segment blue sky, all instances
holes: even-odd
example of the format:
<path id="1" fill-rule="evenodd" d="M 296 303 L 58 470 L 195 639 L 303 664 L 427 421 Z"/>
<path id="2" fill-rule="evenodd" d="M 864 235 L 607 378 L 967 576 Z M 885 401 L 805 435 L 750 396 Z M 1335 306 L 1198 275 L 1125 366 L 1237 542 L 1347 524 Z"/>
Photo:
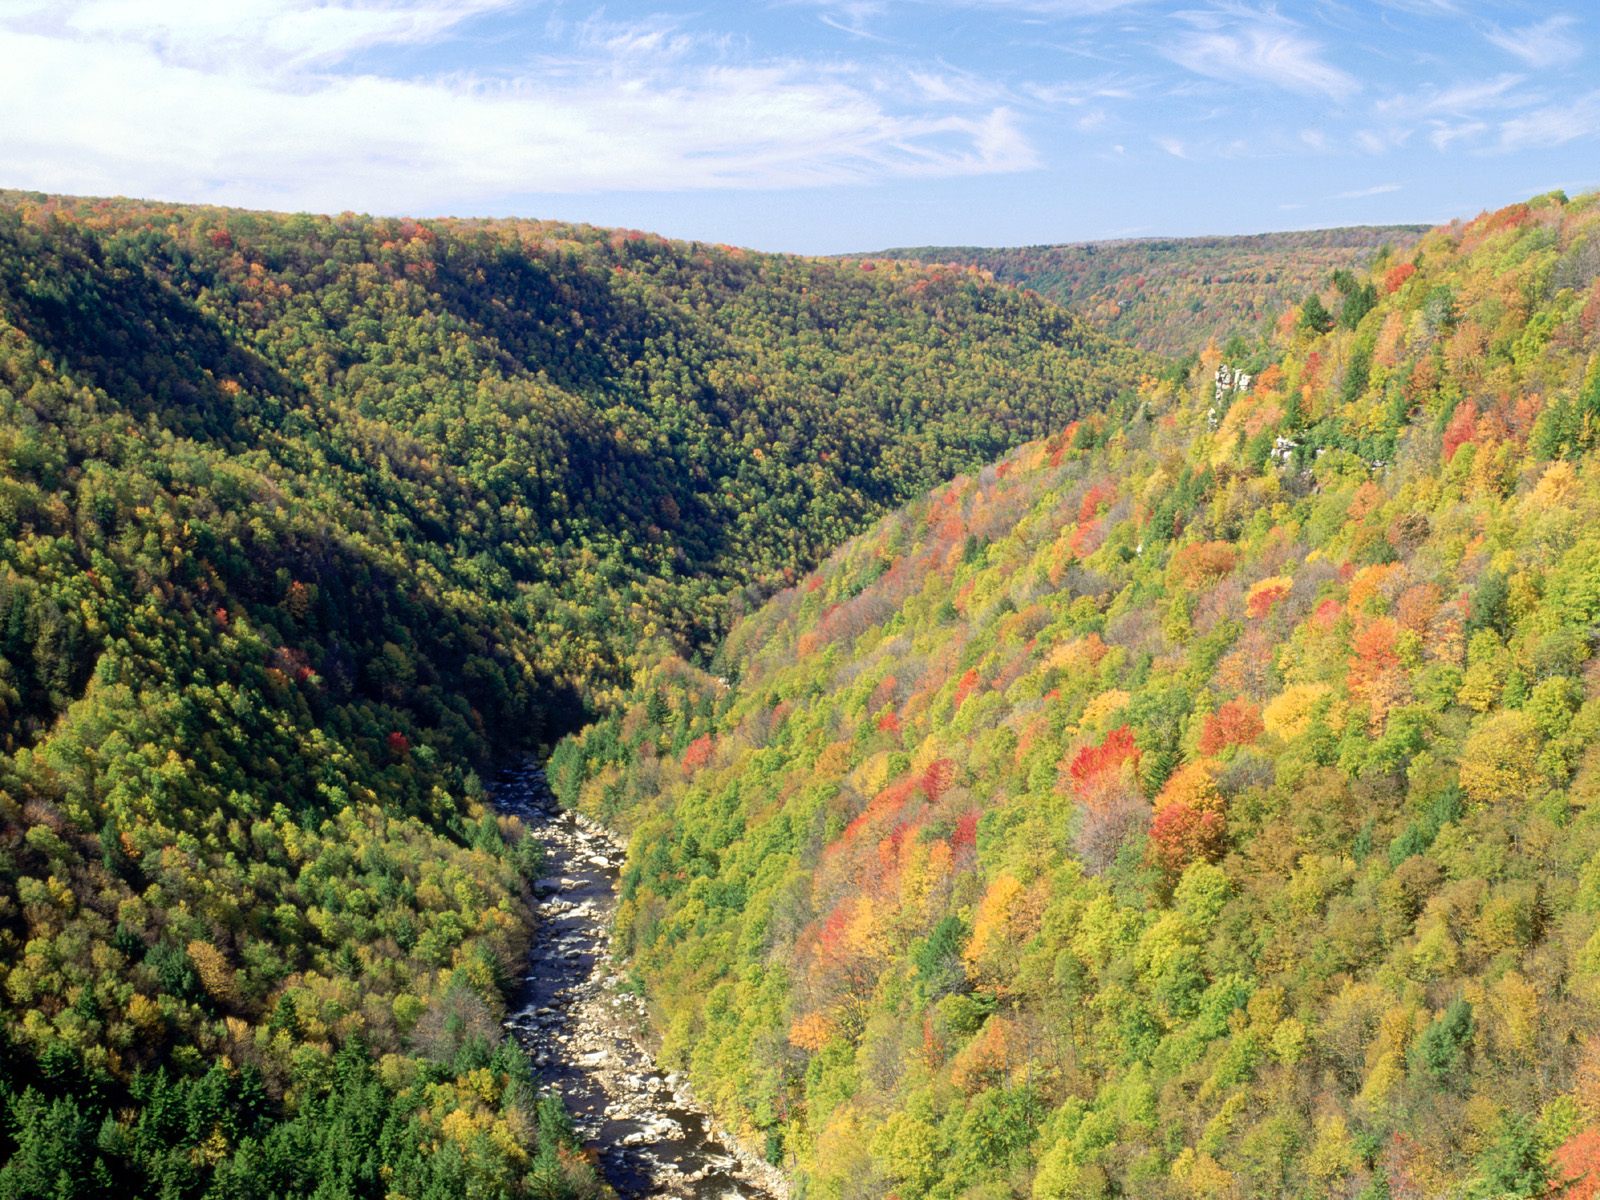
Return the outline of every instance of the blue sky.
<path id="1" fill-rule="evenodd" d="M 1451 219 L 1559 186 L 1574 192 L 1600 186 L 1600 18 L 1587 0 L 1562 7 L 1522 0 L 1335 0 L 1270 5 L 1139 0 L 756 0 L 749 3 L 576 3 L 563 0 L 0 0 L 0 186 L 321 211 L 556 217 L 781 250 L 835 253 L 914 244 L 1012 244 Z"/>

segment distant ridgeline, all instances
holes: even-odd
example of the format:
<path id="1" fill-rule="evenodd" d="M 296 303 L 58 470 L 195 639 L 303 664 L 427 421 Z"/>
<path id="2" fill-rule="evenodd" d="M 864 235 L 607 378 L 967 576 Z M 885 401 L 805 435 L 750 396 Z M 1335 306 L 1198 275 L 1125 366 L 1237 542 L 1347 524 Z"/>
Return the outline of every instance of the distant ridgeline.
<path id="1" fill-rule="evenodd" d="M 816 262 L 557 224 L 329 218 L 0 194 L 0 1196 L 558 1195 L 594 1186 L 555 1110 L 537 1115 L 523 1058 L 500 1039 L 501 991 L 526 944 L 528 841 L 486 809 L 473 768 L 497 749 L 538 745 L 607 702 L 641 644 L 696 649 L 723 630 L 730 588 L 768 594 L 885 510 L 940 480 L 1105 406 L 1138 383 L 1143 361 L 1049 304 L 955 270 Z"/>
<path id="2" fill-rule="evenodd" d="M 1154 352 L 1176 357 L 1202 350 L 1209 339 L 1221 346 L 1234 336 L 1257 337 L 1265 324 L 1325 281 L 1333 270 L 1363 271 L 1383 248 L 1401 252 L 1412 245 L 1428 227 L 1404 225 L 1355 227 L 1244 236 L 1124 240 L 1011 248 L 923 247 L 884 251 L 887 258 L 973 266 L 992 273 L 997 279 L 1031 289 L 1062 304 L 1111 335 Z"/>
<path id="3" fill-rule="evenodd" d="M 1305 298 L 1240 359 L 1205 352 L 1184 381 L 1163 380 L 891 515 L 734 628 L 708 674 L 668 657 L 642 677 L 631 708 L 558 747 L 551 776 L 567 800 L 634 831 L 618 934 L 660 1019 L 668 1064 L 686 1069 L 698 1093 L 800 1174 L 808 1197 L 1590 1197 L 1600 1193 L 1600 317 L 1600 198 L 1552 195 L 1440 229 Z"/>

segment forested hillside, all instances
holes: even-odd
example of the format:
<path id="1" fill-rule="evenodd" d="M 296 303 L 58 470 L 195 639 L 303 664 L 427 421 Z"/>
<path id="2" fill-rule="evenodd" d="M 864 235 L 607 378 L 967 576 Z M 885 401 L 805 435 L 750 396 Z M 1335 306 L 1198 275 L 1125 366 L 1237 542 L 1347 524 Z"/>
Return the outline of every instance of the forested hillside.
<path id="1" fill-rule="evenodd" d="M 502 995 L 527 942 L 532 841 L 489 809 L 475 771 L 497 754 L 538 745 L 605 702 L 641 639 L 691 649 L 720 631 L 728 589 L 772 590 L 896 501 L 1110 400 L 1139 363 L 1051 306 L 957 272 L 909 267 L 862 269 L 562 225 L 298 217 L 5 193 L 0 212 L 0 1196 L 567 1195 L 595 1187 L 558 1109 L 537 1105 L 525 1057 L 501 1039 Z"/>
<path id="2" fill-rule="evenodd" d="M 807 1197 L 1590 1197 L 1600 1191 L 1600 363 L 1600 198 L 1553 195 L 1441 229 L 1290 308 L 1266 341 L 1089 415 L 898 512 L 735 627 L 710 674 L 668 656 L 643 676 L 632 707 L 559 747 L 552 773 L 567 799 L 634 832 L 617 935 L 660 1019 L 666 1060 L 802 1179 Z"/>
<path id="3" fill-rule="evenodd" d="M 1034 290 L 1058 302 L 1119 339 L 1174 358 L 1196 353 L 1212 339 L 1220 346 L 1235 336 L 1258 337 L 1265 323 L 1296 302 L 1334 270 L 1363 271 L 1380 249 L 1406 250 L 1425 230 L 1426 226 L 1365 226 L 1242 236 L 1142 239 L 1008 248 L 924 247 L 885 251 L 890 258 L 978 267 L 1003 281 Z"/>

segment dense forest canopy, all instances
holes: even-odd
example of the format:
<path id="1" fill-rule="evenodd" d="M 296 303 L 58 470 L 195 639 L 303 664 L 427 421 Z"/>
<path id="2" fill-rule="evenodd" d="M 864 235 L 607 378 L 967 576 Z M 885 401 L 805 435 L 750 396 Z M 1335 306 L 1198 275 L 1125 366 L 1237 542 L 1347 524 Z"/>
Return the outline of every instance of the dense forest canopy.
<path id="1" fill-rule="evenodd" d="M 556 1108 L 540 1109 L 523 1055 L 501 1039 L 502 996 L 527 941 L 533 841 L 487 806 L 476 772 L 494 754 L 547 741 L 609 698 L 641 644 L 695 651 L 723 629 L 729 590 L 771 591 L 904 497 L 1107 404 L 1138 381 L 1143 362 L 1053 306 L 952 269 L 814 262 L 563 224 L 300 216 L 0 194 L 0 1195 L 566 1195 L 596 1186 Z"/>
<path id="2" fill-rule="evenodd" d="M 1402 250 L 1415 242 L 1426 226 L 1359 226 L 1332 229 L 1239 236 L 1140 239 L 1006 248 L 924 247 L 884 251 L 885 256 L 904 260 L 965 265 L 990 272 L 994 278 L 1039 292 L 1121 340 L 1174 358 L 1198 352 L 1212 339 L 1220 346 L 1235 336 L 1257 336 L 1265 324 L 1326 279 L 1333 270 L 1362 270 L 1382 249 Z"/>
<path id="3" fill-rule="evenodd" d="M 1600 1193 L 1600 312 L 1600 197 L 1553 194 L 1436 230 L 1362 273 L 1336 271 L 1284 313 L 1263 340 L 1205 353 L 1185 379 L 1165 378 L 909 505 L 735 626 L 709 673 L 669 656 L 642 675 L 631 706 L 559 747 L 552 776 L 571 803 L 634 831 L 617 932 L 664 1029 L 666 1058 L 819 1197 L 1591 1197 Z"/>

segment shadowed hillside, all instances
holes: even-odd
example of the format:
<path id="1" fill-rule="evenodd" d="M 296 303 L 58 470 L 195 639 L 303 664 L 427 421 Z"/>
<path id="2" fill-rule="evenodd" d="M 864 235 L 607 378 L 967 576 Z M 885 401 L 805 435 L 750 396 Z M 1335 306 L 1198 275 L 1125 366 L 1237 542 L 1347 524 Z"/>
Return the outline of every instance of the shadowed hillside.
<path id="1" fill-rule="evenodd" d="M 1049 304 L 947 269 L 852 267 L 540 222 L 427 222 L 285 215 L 6 193 L 0 200 L 0 1144 L 0 1196 L 577 1196 L 597 1188 L 558 1105 L 538 1100 L 525 1055 L 502 1036 L 503 996 L 526 950 L 538 850 L 517 819 L 495 817 L 475 771 L 496 755 L 549 742 L 607 703 L 640 641 L 664 637 L 689 654 L 723 630 L 729 590 L 770 593 L 888 508 L 944 477 L 1107 403 L 1135 382 L 1140 360 Z"/>

